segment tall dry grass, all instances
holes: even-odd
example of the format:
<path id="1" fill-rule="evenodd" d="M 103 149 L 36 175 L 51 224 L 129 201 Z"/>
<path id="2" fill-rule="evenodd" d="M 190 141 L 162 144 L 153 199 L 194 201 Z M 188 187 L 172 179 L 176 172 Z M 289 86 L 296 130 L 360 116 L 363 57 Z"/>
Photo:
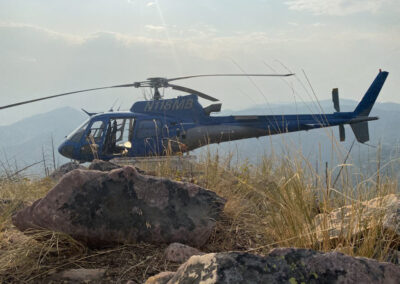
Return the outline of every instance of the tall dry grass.
<path id="1" fill-rule="evenodd" d="M 396 234 L 383 229 L 384 214 L 378 210 L 376 214 L 369 219 L 368 224 L 358 224 L 365 221 L 362 217 L 366 209 L 362 202 L 392 194 L 399 196 L 397 175 L 387 170 L 399 161 L 395 159 L 384 164 L 380 164 L 380 150 L 377 154 L 376 170 L 368 176 L 359 172 L 350 162 L 331 168 L 319 175 L 309 161 L 300 153 L 281 156 L 272 155 L 263 157 L 257 165 L 244 160 L 239 163 L 233 162 L 232 155 L 222 156 L 217 152 L 207 151 L 192 168 L 177 170 L 167 162 L 148 165 L 148 169 L 159 175 L 192 182 L 212 190 L 228 200 L 224 212 L 225 218 L 218 223 L 216 235 L 207 247 L 210 251 L 242 249 L 264 254 L 274 247 L 299 247 L 327 251 L 336 250 L 350 255 L 374 258 L 381 261 L 395 261 L 393 251 L 397 250 L 400 240 Z M 360 226 L 361 234 L 348 234 L 337 239 L 329 238 L 328 215 L 332 210 L 348 205 L 350 212 L 350 217 L 338 221 L 351 226 Z M 317 215 L 322 213 L 326 223 L 323 241 L 319 236 L 321 228 L 317 228 L 314 219 Z M 338 176 L 338 168 L 343 168 Z"/>

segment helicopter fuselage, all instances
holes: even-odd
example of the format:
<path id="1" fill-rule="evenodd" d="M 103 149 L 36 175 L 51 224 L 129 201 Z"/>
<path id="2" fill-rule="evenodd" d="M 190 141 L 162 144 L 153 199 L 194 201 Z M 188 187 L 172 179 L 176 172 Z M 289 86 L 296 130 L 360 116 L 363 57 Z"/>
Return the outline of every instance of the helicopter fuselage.
<path id="1" fill-rule="evenodd" d="M 350 124 L 358 141 L 362 143 L 369 140 L 368 121 L 379 118 L 368 116 L 389 72 L 380 72 L 357 107 L 353 112 L 340 112 L 337 106 L 337 112 L 329 114 L 260 115 L 246 115 L 212 116 L 211 113 L 220 111 L 222 104 L 216 104 L 203 108 L 198 101 L 197 95 L 190 95 L 169 99 L 136 102 L 128 112 L 110 112 L 93 115 L 81 126 L 69 135 L 59 147 L 59 152 L 66 157 L 83 162 L 92 160 L 96 158 L 108 160 L 118 157 L 139 157 L 172 155 L 189 151 L 208 144 L 300 131 L 336 126 L 340 126 L 341 140 L 344 140 L 344 130 L 343 125 Z"/>
<path id="2" fill-rule="evenodd" d="M 386 71 L 380 69 L 377 76 L 356 108 L 353 112 L 340 112 L 338 89 L 332 89 L 332 98 L 336 112 L 331 114 L 259 115 L 211 116 L 211 113 L 221 111 L 221 103 L 214 104 L 203 108 L 198 101 L 198 97 L 214 102 L 218 99 L 193 89 L 170 83 L 179 80 L 203 77 L 289 77 L 295 74 L 211 74 L 195 75 L 172 78 L 155 77 L 142 81 L 132 83 L 87 89 L 53 95 L 0 106 L 0 110 L 50 99 L 86 92 L 106 89 L 125 88 L 151 88 L 154 92 L 152 100 L 135 102 L 129 111 L 123 112 L 112 112 L 97 114 L 85 112 L 91 117 L 68 136 L 59 147 L 60 154 L 68 158 L 82 162 L 98 159 L 107 160 L 119 157 L 140 157 L 172 155 L 187 152 L 208 144 L 217 143 L 242 139 L 329 127 L 339 125 L 340 142 L 345 140 L 345 124 L 350 124 L 358 142 L 363 143 L 369 141 L 368 121 L 379 119 L 369 115 L 374 104 L 388 75 Z M 158 88 L 169 88 L 191 94 L 171 99 L 163 99 Z"/>

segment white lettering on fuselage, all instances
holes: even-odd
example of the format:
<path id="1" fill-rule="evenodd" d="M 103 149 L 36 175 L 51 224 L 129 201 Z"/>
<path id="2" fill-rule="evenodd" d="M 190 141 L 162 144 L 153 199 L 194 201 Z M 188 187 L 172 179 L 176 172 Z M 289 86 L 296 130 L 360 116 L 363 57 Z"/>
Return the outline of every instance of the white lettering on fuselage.
<path id="1" fill-rule="evenodd" d="M 154 101 L 151 101 L 147 102 L 145 107 L 144 110 L 144 111 L 148 112 L 146 111 L 152 111 L 154 105 Z"/>
<path id="2" fill-rule="evenodd" d="M 193 98 L 189 98 L 185 99 L 168 100 L 152 101 L 148 101 L 145 106 L 144 109 L 145 112 L 158 111 L 168 111 L 185 110 L 189 110 L 193 108 L 194 104 Z"/>

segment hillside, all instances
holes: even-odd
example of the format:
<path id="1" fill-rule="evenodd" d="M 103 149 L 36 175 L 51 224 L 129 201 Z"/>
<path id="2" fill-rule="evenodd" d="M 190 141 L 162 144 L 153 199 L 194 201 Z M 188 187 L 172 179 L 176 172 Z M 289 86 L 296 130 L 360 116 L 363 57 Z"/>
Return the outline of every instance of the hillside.
<path id="1" fill-rule="evenodd" d="M 58 153 L 57 148 L 67 134 L 71 132 L 87 118 L 87 115 L 80 111 L 69 107 L 64 107 L 45 113 L 36 115 L 7 126 L 0 126 L 0 133 L 2 133 L 0 139 L 0 160 L 4 163 L 9 163 L 13 168 L 17 162 L 17 168 L 21 168 L 25 166 L 36 162 L 42 160 L 44 150 L 46 160 L 52 164 L 52 150 L 51 141 L 53 138 L 56 154 L 56 164 L 60 164 L 68 161 Z M 43 173 L 43 167 L 40 168 L 36 167 L 35 173 Z"/>

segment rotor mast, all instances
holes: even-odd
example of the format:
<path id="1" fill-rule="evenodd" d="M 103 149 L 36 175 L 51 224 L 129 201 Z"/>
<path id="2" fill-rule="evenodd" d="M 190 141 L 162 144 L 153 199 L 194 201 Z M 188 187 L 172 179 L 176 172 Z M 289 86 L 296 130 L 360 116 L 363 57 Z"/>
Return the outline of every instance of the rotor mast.
<path id="1" fill-rule="evenodd" d="M 154 89 L 153 100 L 159 100 L 161 99 L 161 95 L 159 91 L 157 86 L 155 86 Z"/>

